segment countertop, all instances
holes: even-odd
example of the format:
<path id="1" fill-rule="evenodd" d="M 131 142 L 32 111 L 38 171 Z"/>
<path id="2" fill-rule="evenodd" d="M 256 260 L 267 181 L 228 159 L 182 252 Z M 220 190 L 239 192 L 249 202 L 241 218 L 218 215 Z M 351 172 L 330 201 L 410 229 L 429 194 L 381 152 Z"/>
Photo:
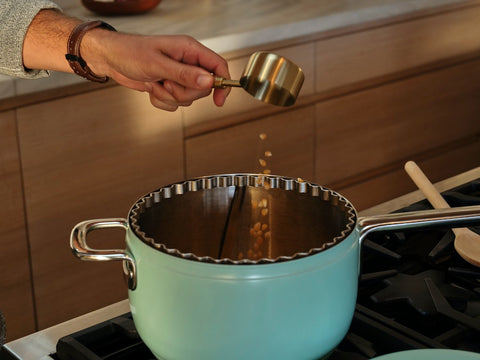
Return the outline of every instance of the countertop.
<path id="1" fill-rule="evenodd" d="M 111 24 L 120 31 L 147 34 L 187 34 L 194 37 L 208 47 L 221 54 L 237 50 L 290 39 L 399 16 L 440 7 L 471 2 L 471 0 L 364 0 L 360 1 L 350 0 L 277 0 L 273 1 L 259 0 L 180 0 L 163 0 L 158 7 L 146 14 L 131 16 L 109 17 L 101 17 L 84 8 L 80 0 L 56 0 L 67 14 L 87 19 L 99 18 Z M 54 73 L 48 78 L 34 80 L 16 79 L 0 74 L 0 99 L 6 99 L 18 96 L 85 82 L 82 78 L 71 74 Z"/>

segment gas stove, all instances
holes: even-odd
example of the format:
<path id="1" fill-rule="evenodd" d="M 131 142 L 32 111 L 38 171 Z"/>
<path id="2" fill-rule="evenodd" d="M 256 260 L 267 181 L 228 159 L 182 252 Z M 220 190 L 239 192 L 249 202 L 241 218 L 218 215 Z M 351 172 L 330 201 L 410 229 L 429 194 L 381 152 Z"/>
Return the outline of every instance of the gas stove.
<path id="1" fill-rule="evenodd" d="M 453 246 L 453 233 L 449 230 L 411 230 L 395 233 L 374 233 L 364 240 L 361 252 L 361 272 L 356 310 L 349 332 L 330 356 L 328 360 L 362 360 L 402 350 L 433 348 L 457 349 L 480 353 L 480 270 L 464 261 L 456 252 Z M 155 358 L 138 336 L 129 310 L 128 301 L 126 300 L 105 308 L 9 343 L 0 352 L 0 360 L 18 359 L 27 360 L 85 360 L 100 359 L 121 360 L 125 359 L 148 360 Z M 451 206 L 480 205 L 480 168 L 436 184 Z M 360 216 L 384 213 L 414 211 L 432 208 L 419 192 L 418 191 L 362 212 Z M 471 229 L 480 233 L 480 226 Z"/>

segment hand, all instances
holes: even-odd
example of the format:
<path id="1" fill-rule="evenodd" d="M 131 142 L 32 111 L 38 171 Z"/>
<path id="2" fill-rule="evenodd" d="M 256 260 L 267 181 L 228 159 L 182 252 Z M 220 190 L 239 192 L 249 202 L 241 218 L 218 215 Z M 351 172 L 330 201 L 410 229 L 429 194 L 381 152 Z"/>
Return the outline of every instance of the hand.
<path id="1" fill-rule="evenodd" d="M 230 78 L 226 61 L 219 55 L 188 36 L 153 36 L 131 35 L 97 28 L 87 32 L 82 40 L 80 53 L 90 68 L 96 75 L 112 77 L 119 84 L 136 90 L 149 92 L 151 104 L 165 110 L 173 111 L 180 106 L 189 106 L 194 100 L 210 95 L 212 88 L 214 75 Z M 73 28 L 81 22 L 58 11 L 46 9 L 39 12 L 31 22 L 24 40 L 22 58 L 25 67 L 29 69 L 41 69 L 68 72 L 73 72 L 65 58 L 67 40 Z M 230 89 L 215 89 L 213 96 L 214 103 L 218 106 L 223 106 Z"/>
<path id="2" fill-rule="evenodd" d="M 154 106 L 169 111 L 174 111 L 180 106 L 190 106 L 194 100 L 207 96 L 211 93 L 213 84 L 213 74 L 219 76 L 230 78 L 227 63 L 223 58 L 194 39 L 188 36 L 145 36 L 117 33 L 102 29 L 95 29 L 86 34 L 81 49 L 82 55 L 93 72 L 98 75 L 107 75 L 121 85 L 136 90 L 149 92 L 151 102 Z M 223 106 L 230 89 L 215 89 L 213 96 L 214 103 L 218 106 Z"/>

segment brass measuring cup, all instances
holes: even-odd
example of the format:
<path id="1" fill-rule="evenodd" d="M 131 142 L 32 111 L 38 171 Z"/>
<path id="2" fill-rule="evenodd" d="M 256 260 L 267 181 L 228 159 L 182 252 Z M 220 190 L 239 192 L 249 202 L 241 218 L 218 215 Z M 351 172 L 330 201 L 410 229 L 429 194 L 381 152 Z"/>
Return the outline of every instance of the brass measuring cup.
<path id="1" fill-rule="evenodd" d="M 276 54 L 264 52 L 257 52 L 251 55 L 242 75 L 240 80 L 229 80 L 222 77 L 215 77 L 213 88 L 241 87 L 258 100 L 274 105 L 283 106 L 290 106 L 294 104 L 304 81 L 304 74 L 301 68 L 289 60 Z"/>

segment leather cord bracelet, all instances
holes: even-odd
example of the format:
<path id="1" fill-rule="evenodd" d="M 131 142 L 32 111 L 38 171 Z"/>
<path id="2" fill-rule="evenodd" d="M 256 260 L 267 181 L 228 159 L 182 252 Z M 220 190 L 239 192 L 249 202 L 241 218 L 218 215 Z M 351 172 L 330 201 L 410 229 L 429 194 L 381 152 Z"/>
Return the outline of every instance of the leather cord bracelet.
<path id="1" fill-rule="evenodd" d="M 76 74 L 94 82 L 105 83 L 110 79 L 107 76 L 101 77 L 94 74 L 81 56 L 80 49 L 81 42 L 86 32 L 98 27 L 112 31 L 117 31 L 112 26 L 102 21 L 97 20 L 95 21 L 91 21 L 79 24 L 72 30 L 67 43 L 67 53 L 65 56 L 70 66 Z"/>

